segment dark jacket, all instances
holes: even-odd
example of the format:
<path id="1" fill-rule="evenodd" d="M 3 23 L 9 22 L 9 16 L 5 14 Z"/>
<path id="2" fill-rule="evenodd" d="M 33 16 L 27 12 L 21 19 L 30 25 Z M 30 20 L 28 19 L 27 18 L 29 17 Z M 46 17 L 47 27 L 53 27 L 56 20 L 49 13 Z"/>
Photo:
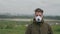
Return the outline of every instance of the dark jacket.
<path id="1" fill-rule="evenodd" d="M 26 31 L 25 34 L 53 34 L 53 33 L 50 26 L 46 23 L 45 24 L 43 19 L 42 22 L 40 24 L 36 24 L 36 22 L 34 20 L 33 23 L 28 26 Z"/>

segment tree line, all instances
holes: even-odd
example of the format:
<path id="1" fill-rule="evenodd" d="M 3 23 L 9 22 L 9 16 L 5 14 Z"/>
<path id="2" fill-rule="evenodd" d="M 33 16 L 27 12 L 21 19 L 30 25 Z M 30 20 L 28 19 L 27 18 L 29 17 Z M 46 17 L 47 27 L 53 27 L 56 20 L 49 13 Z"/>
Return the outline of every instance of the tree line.
<path id="1" fill-rule="evenodd" d="M 12 15 L 14 16 L 10 15 L 0 15 L 0 18 L 33 18 L 35 16 L 31 15 Z M 44 16 L 45 19 L 56 19 L 60 20 L 60 16 Z"/>

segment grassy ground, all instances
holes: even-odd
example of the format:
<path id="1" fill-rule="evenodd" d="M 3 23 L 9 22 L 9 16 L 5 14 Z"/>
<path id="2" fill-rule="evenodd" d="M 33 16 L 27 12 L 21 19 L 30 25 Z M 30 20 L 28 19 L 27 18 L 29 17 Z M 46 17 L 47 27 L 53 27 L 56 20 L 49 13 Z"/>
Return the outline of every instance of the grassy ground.
<path id="1" fill-rule="evenodd" d="M 60 25 L 53 25 L 52 28 L 54 34 L 60 34 Z"/>
<path id="2" fill-rule="evenodd" d="M 25 32 L 25 26 L 20 26 L 22 27 L 18 27 L 15 29 L 0 29 L 0 34 L 24 34 Z"/>
<path id="3" fill-rule="evenodd" d="M 21 21 L 17 22 L 19 21 L 0 21 L 0 34 L 25 34 L 26 28 L 27 27 L 24 25 L 29 24 L 31 23 L 27 21 L 28 22 Z M 60 34 L 60 25 L 53 25 L 51 26 L 54 34 Z"/>

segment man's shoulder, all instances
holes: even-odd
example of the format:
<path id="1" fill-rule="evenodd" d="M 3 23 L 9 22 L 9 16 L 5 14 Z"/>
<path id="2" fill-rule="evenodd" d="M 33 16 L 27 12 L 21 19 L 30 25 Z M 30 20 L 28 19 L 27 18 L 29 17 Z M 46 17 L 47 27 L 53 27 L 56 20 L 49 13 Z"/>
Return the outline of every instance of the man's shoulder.
<path id="1" fill-rule="evenodd" d="M 44 23 L 44 25 L 51 26 L 47 23 Z"/>
<path id="2" fill-rule="evenodd" d="M 28 24 L 27 28 L 28 26 L 30 28 L 32 25 L 33 24 Z"/>
<path id="3" fill-rule="evenodd" d="M 28 27 L 32 27 L 33 24 L 29 24 Z"/>

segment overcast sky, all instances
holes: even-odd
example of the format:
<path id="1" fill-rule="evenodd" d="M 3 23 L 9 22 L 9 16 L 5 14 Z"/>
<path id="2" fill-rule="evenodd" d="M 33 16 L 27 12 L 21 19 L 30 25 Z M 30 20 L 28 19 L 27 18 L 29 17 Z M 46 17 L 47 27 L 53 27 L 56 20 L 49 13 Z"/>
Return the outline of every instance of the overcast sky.
<path id="1" fill-rule="evenodd" d="M 0 14 L 11 13 L 13 15 L 20 14 L 24 14 L 28 15 L 33 14 L 35 9 L 38 8 L 40 8 L 44 10 L 44 15 L 60 15 L 60 0 L 0 0 Z"/>

